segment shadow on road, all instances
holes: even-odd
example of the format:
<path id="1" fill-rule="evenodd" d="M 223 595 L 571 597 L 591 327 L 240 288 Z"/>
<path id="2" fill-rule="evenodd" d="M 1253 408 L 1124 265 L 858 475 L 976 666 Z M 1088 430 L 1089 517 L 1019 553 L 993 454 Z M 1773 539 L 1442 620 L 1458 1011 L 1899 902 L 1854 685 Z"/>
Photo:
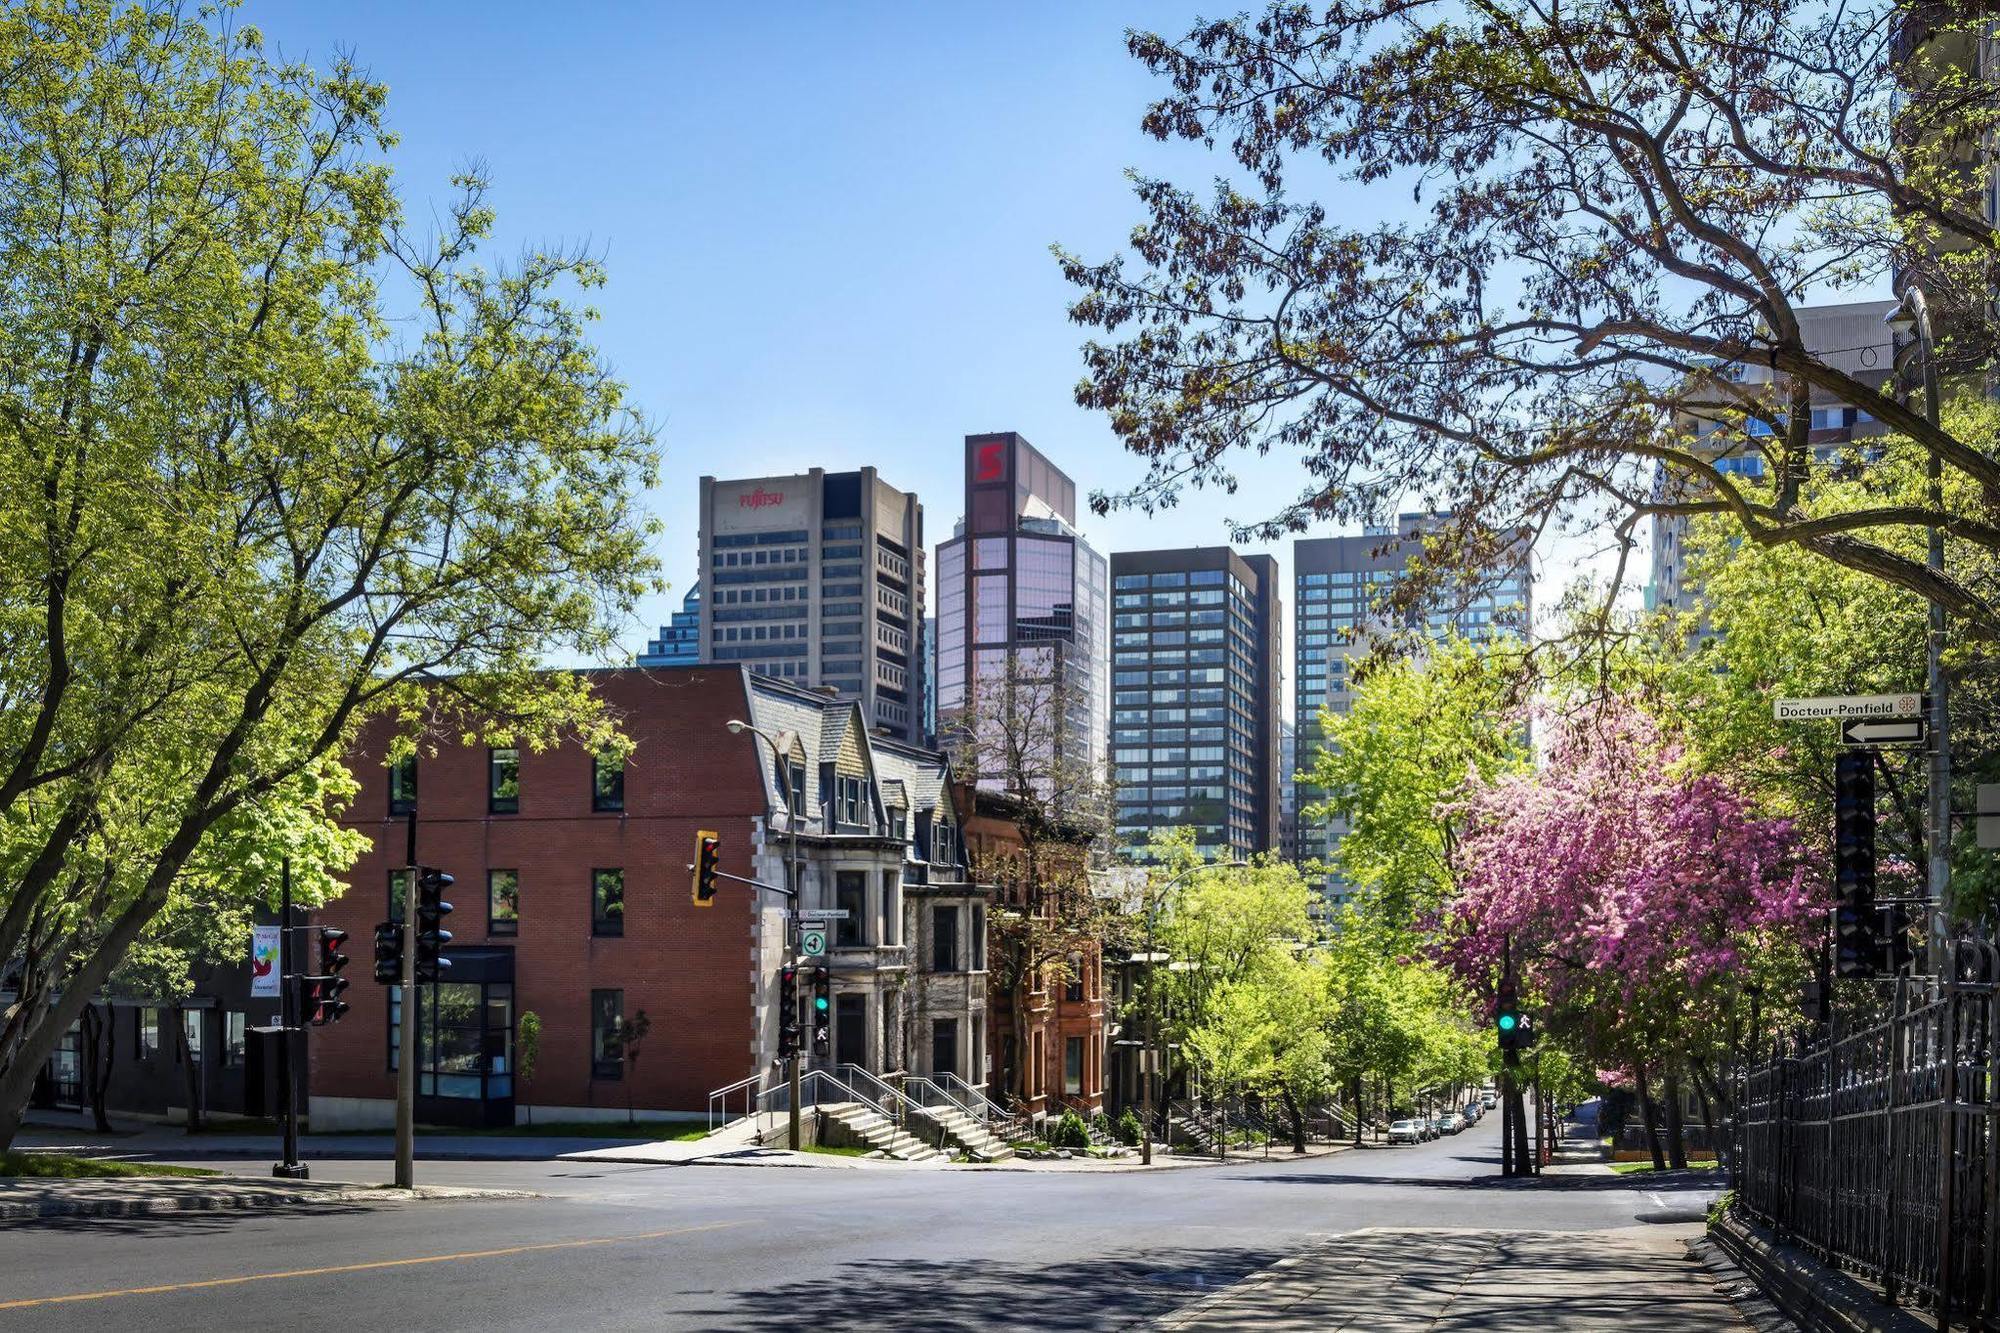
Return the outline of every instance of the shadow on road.
<path id="1" fill-rule="evenodd" d="M 329 1201 L 244 1208 L 209 1208 L 115 1216 L 75 1215 L 16 1219 L 0 1222 L 0 1238 L 23 1231 L 87 1233 L 94 1237 L 118 1236 L 125 1237 L 174 1238 L 220 1234 L 240 1225 L 270 1220 L 290 1220 L 347 1216 L 401 1205 L 395 1202 L 343 1204 Z"/>
<path id="2" fill-rule="evenodd" d="M 822 1280 L 778 1283 L 757 1290 L 735 1293 L 714 1309 L 689 1313 L 689 1324 L 702 1328 L 789 1329 L 810 1325 L 821 1333 L 883 1329 L 959 1330 L 1009 1328 L 1068 1331 L 1137 1324 L 1201 1298 L 1283 1257 L 1277 1250 L 1241 1249 L 1151 1249 L 1037 1267 L 980 1259 L 951 1263 L 905 1260 L 871 1260 L 850 1265 L 837 1285 Z"/>

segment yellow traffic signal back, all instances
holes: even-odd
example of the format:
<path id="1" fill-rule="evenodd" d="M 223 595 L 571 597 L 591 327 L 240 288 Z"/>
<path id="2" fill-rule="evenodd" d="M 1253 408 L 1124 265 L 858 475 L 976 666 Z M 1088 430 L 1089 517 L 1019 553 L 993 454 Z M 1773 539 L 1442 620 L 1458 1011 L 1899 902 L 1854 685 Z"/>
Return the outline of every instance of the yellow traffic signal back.
<path id="1" fill-rule="evenodd" d="M 716 891 L 716 883 L 719 860 L 719 835 L 712 831 L 703 830 L 696 833 L 696 858 L 693 869 L 692 900 L 694 906 L 704 908 L 712 906 Z"/>

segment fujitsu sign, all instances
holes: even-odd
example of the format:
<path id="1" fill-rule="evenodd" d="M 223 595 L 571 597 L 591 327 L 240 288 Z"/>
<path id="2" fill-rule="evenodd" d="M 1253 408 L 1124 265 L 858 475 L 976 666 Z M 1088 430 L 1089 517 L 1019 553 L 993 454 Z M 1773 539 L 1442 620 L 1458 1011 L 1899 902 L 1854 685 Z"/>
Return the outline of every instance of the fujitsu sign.
<path id="1" fill-rule="evenodd" d="M 783 505 L 785 497 L 783 492 L 768 491 L 760 486 L 753 490 L 738 496 L 738 508 L 754 510 Z"/>

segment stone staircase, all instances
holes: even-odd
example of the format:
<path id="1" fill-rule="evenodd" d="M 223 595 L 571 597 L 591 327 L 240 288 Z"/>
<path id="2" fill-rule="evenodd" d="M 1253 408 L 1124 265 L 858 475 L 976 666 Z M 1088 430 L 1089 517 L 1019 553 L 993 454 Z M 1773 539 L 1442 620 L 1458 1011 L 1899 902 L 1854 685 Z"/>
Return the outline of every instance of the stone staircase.
<path id="1" fill-rule="evenodd" d="M 942 1130 L 947 1140 L 962 1149 L 970 1160 L 983 1163 L 1006 1160 L 1015 1156 L 1013 1147 L 994 1133 L 987 1125 L 959 1108 L 931 1106 L 924 1111 Z"/>
<path id="2" fill-rule="evenodd" d="M 853 1145 L 881 1151 L 891 1158 L 908 1161 L 944 1161 L 945 1154 L 904 1130 L 870 1106 L 857 1102 L 820 1105 L 817 1109 L 823 1118 L 822 1141 L 844 1139 Z M 834 1135 L 824 1134 L 827 1120 L 838 1128 Z"/>

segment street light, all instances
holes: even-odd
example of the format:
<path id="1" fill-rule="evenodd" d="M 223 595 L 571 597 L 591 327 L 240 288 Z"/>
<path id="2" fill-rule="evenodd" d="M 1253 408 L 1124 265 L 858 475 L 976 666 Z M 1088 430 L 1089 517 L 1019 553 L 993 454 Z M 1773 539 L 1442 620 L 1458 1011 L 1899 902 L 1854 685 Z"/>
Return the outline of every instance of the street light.
<path id="1" fill-rule="evenodd" d="M 804 806 L 803 792 L 795 792 L 786 757 L 798 743 L 797 732 L 786 730 L 775 734 L 737 719 L 730 719 L 725 725 L 730 734 L 739 735 L 748 732 L 771 747 L 775 769 L 783 796 L 788 836 L 787 887 L 792 896 L 786 927 L 786 965 L 796 965 L 801 882 L 798 860 L 798 820 Z M 800 1054 L 794 1049 L 787 1061 L 788 1102 L 789 1106 L 788 1147 L 797 1152 L 802 1147 Z M 781 1027 L 785 1016 L 780 1015 Z"/>
<path id="2" fill-rule="evenodd" d="M 1929 861 L 1927 881 L 1934 908 L 1931 931 L 1933 954 L 1940 946 L 1947 926 L 1945 900 L 1949 877 L 1950 812 L 1949 797 L 1951 767 L 1947 699 L 1948 684 L 1942 661 L 1947 629 L 1946 614 L 1943 603 L 1934 596 L 1930 597 L 1927 645 L 1927 678 L 1933 735 L 1929 769 L 1928 814 Z M 1905 288 L 1900 304 L 1884 318 L 1893 331 L 1905 337 L 1914 334 L 1921 360 L 1926 419 L 1935 430 L 1940 427 L 1940 397 L 1933 330 L 1927 303 L 1921 288 L 1912 282 Z M 1927 449 L 1928 501 L 1935 516 L 1943 513 L 1941 456 L 1935 447 Z M 1944 569 L 1944 533 L 1936 521 L 1928 525 L 1927 568 L 1941 575 Z"/>
<path id="3" fill-rule="evenodd" d="M 1143 1166 L 1152 1163 L 1153 1103 L 1153 1081 L 1159 1071 L 1149 1074 L 1143 1067 L 1148 1058 L 1159 1057 L 1160 1070 L 1164 1065 L 1164 1053 L 1156 1050 L 1159 1038 L 1157 993 L 1154 976 L 1156 953 L 1154 938 L 1160 890 L 1171 889 L 1195 873 L 1215 868 L 1243 868 L 1249 863 L 1240 859 L 1226 862 L 1207 862 L 1192 866 L 1156 886 L 1149 873 L 1146 909 L 1146 1000 L 1148 1031 L 1142 1050 L 1142 1067 L 1141 1074 L 1143 1109 L 1141 1145 Z"/>

